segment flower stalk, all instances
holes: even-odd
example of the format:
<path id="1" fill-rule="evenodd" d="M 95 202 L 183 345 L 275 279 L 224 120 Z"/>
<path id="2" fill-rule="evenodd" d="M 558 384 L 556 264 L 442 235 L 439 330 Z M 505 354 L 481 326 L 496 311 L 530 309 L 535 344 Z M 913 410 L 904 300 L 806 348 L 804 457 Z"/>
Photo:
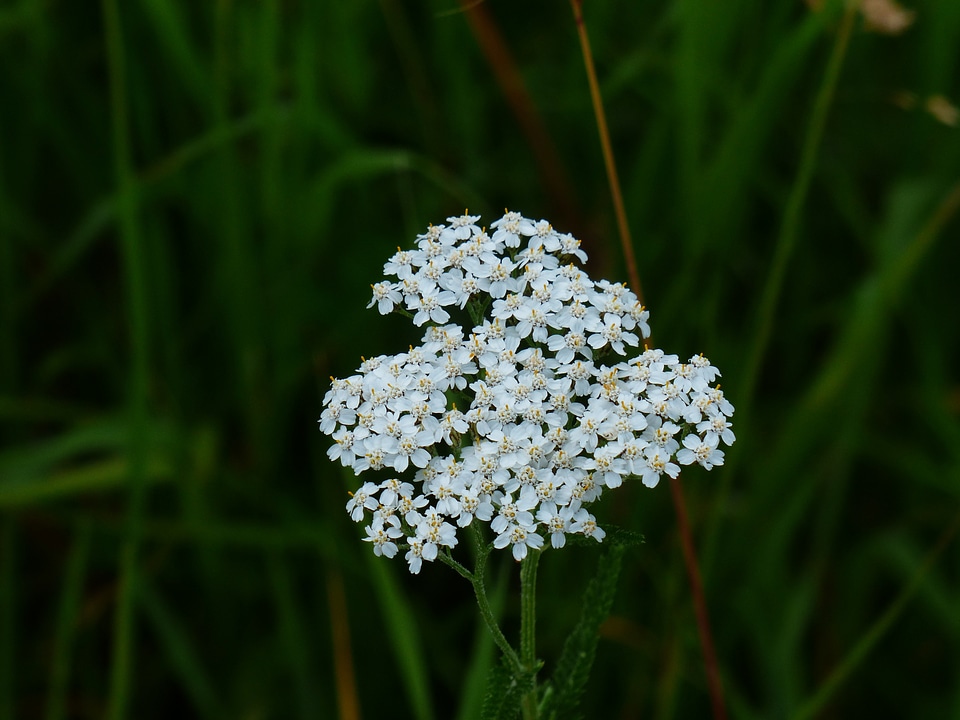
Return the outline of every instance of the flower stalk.
<path id="1" fill-rule="evenodd" d="M 504 635 L 490 606 L 485 585 L 485 571 L 486 563 L 490 550 L 490 546 L 484 542 L 478 527 L 473 527 L 473 534 L 476 542 L 477 554 L 476 567 L 470 578 L 479 607 L 481 617 L 493 636 L 495 642 L 513 669 L 515 675 L 522 673 L 523 664 L 516 652 Z"/>
<path id="2" fill-rule="evenodd" d="M 536 675 L 539 664 L 536 657 L 536 584 L 538 564 L 542 553 L 538 551 L 531 551 L 521 563 L 521 605 L 520 658 L 524 673 L 531 678 L 532 687 L 524 696 L 522 703 L 523 720 L 536 720 L 538 716 L 538 697 Z"/>

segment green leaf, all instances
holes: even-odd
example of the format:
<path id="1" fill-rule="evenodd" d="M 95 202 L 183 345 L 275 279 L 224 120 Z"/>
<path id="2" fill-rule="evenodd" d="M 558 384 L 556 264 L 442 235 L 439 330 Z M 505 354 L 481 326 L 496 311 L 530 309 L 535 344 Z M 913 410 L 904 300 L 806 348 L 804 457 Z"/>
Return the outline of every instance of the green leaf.
<path id="1" fill-rule="evenodd" d="M 580 620 L 566 641 L 551 683 L 552 690 L 543 713 L 543 717 L 560 719 L 578 717 L 576 711 L 586 685 L 594 661 L 600 626 L 609 614 L 616 590 L 623 555 L 627 545 L 623 542 L 612 543 L 599 559 L 597 573 L 588 585 L 584 595 Z M 626 540 L 636 541 L 636 534 L 621 530 L 616 534 Z"/>
<path id="2" fill-rule="evenodd" d="M 604 530 L 606 534 L 601 544 L 594 538 L 572 533 L 566 537 L 566 546 L 575 547 L 595 548 L 599 547 L 604 548 L 616 547 L 623 548 L 630 548 L 642 546 L 646 542 L 644 534 L 616 526 L 611 526 L 604 524 Z"/>
<path id="3" fill-rule="evenodd" d="M 484 720 L 507 720 L 519 717 L 521 709 L 521 702 L 524 696 L 534 685 L 534 674 L 528 673 L 514 675 L 511 664 L 502 656 L 500 662 L 491 669 L 481 717 Z"/>

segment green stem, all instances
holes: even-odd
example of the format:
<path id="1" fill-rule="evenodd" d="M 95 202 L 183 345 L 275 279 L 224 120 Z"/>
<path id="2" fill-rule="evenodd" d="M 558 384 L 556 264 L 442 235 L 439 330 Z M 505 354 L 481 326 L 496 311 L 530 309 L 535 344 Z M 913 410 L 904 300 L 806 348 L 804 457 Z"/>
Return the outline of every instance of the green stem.
<path id="1" fill-rule="evenodd" d="M 92 533 L 92 524 L 90 518 L 83 518 L 75 530 L 69 558 L 67 562 L 62 594 L 60 600 L 50 677 L 47 708 L 45 716 L 46 720 L 59 720 L 67 716 L 67 706 L 71 666 L 71 656 L 73 652 L 79 623 L 79 612 L 90 553 Z"/>
<path id="2" fill-rule="evenodd" d="M 493 636 L 495 642 L 512 667 L 515 674 L 521 674 L 523 666 L 513 647 L 509 643 L 503 633 L 491 608 L 485 589 L 484 578 L 486 560 L 491 548 L 484 541 L 477 524 L 473 523 L 471 527 L 475 539 L 477 552 L 476 566 L 471 578 L 472 583 L 482 618 Z"/>
<path id="3" fill-rule="evenodd" d="M 442 562 L 455 570 L 460 575 L 473 583 L 474 575 L 470 571 L 454 559 L 448 549 L 447 551 L 438 553 L 438 559 Z"/>
<path id="4" fill-rule="evenodd" d="M 530 550 L 521 565 L 521 602 L 520 659 L 524 673 L 529 675 L 533 681 L 532 687 L 523 699 L 522 708 L 524 720 L 534 720 L 538 717 L 537 688 L 535 675 L 538 668 L 535 647 L 536 633 L 535 629 L 536 619 L 536 584 L 537 570 L 541 552 L 536 550 Z"/>

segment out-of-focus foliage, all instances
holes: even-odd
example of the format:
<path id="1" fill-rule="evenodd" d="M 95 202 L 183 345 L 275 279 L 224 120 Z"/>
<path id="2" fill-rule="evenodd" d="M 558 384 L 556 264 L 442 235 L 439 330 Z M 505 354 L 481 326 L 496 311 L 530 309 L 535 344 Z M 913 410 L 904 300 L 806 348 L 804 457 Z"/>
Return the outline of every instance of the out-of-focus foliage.
<path id="1" fill-rule="evenodd" d="M 374 558 L 343 509 L 354 480 L 329 461 L 315 423 L 329 376 L 349 373 L 367 355 L 405 348 L 409 324 L 364 309 L 383 262 L 430 222 L 468 209 L 494 218 L 507 206 L 581 236 L 597 276 L 626 280 L 575 24 L 565 3 L 341 2 L 284 1 L 88 3 L 8 0 L 0 15 L 0 718 L 277 718 L 478 716 L 494 654 L 466 583 L 440 564 L 411 579 L 402 564 Z M 718 472 L 684 474 L 730 714 L 740 718 L 790 717 L 826 687 L 822 717 L 960 715 L 960 557 L 954 540 L 926 567 L 922 562 L 960 509 L 960 323 L 956 320 L 960 189 L 960 2 L 916 0 L 911 23 L 895 36 L 878 32 L 877 19 L 855 19 L 832 95 L 823 95 L 826 68 L 844 33 L 839 3 L 682 0 L 670 3 L 588 3 L 584 7 L 656 342 L 682 354 L 702 349 L 725 373 L 723 389 L 736 406 L 737 444 Z M 709 715 L 705 678 L 668 489 L 634 486 L 598 508 L 600 519 L 645 533 L 647 544 L 629 551 L 583 703 L 587 717 L 701 718 Z M 538 649 L 552 668 L 577 620 L 598 550 L 548 551 L 540 566 Z M 508 633 L 516 631 L 516 568 L 509 559 L 489 570 Z M 778 293 L 766 291 L 783 238 L 793 235 Z M 821 137 L 811 130 L 818 96 L 827 98 Z M 812 159 L 809 193 L 801 193 L 803 157 Z M 757 340 L 763 314 L 771 317 L 769 343 Z"/>

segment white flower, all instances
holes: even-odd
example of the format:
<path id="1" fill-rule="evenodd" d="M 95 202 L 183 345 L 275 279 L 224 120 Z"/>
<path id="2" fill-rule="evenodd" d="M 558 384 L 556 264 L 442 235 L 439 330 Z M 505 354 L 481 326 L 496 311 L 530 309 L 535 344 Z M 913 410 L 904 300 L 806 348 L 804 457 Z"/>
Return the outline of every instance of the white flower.
<path id="1" fill-rule="evenodd" d="M 416 536 L 422 540 L 420 547 L 420 555 L 424 560 L 433 561 L 437 557 L 440 547 L 453 547 L 457 544 L 456 531 L 453 525 L 447 523 L 436 508 L 430 508 L 417 525 Z"/>
<path id="2" fill-rule="evenodd" d="M 573 362 L 578 353 L 583 355 L 588 359 L 592 359 L 592 353 L 584 333 L 584 323 L 579 320 L 573 320 L 564 335 L 551 335 L 548 340 L 548 349 L 555 354 L 557 362 L 563 365 Z"/>
<path id="3" fill-rule="evenodd" d="M 518 213 L 507 211 L 503 217 L 490 224 L 496 231 L 493 236 L 493 241 L 502 242 L 509 248 L 517 248 L 521 243 L 521 235 L 528 236 L 535 234 L 535 230 L 532 223 Z"/>
<path id="4" fill-rule="evenodd" d="M 717 448 L 718 437 L 714 434 L 704 440 L 691 433 L 685 437 L 683 443 L 684 448 L 677 453 L 677 459 L 680 464 L 687 465 L 696 462 L 709 470 L 714 466 L 724 464 L 724 453 Z"/>
<path id="5" fill-rule="evenodd" d="M 412 496 L 403 495 L 399 499 L 398 504 L 396 509 L 398 514 L 402 516 L 405 522 L 409 525 L 414 526 L 418 524 L 422 516 L 419 510 L 430 505 L 428 500 L 424 495 Z"/>
<path id="6" fill-rule="evenodd" d="M 399 507 L 401 499 L 411 497 L 414 491 L 413 485 L 407 482 L 402 482 L 398 479 L 392 478 L 382 482 L 379 486 L 381 490 L 380 499 L 381 506 L 387 506 L 393 508 Z"/>
<path id="7" fill-rule="evenodd" d="M 650 337 L 650 328 L 648 322 L 649 312 L 638 300 L 628 308 L 624 317 L 624 328 L 632 331 L 635 327 L 641 331 L 641 336 L 645 339 Z"/>
<path id="8" fill-rule="evenodd" d="M 543 502 L 537 514 L 537 519 L 550 535 L 552 547 L 559 549 L 565 545 L 566 534 L 572 531 L 571 527 L 572 517 L 580 508 L 580 503 L 576 502 L 560 509 L 554 502 Z"/>
<path id="9" fill-rule="evenodd" d="M 395 516 L 390 516 L 385 519 L 383 516 L 377 516 L 371 524 L 365 528 L 367 537 L 363 540 L 374 543 L 374 553 L 378 556 L 382 555 L 391 558 L 397 553 L 398 547 L 393 541 L 403 536 L 399 521 Z"/>
<path id="10" fill-rule="evenodd" d="M 390 275 L 395 276 L 402 280 L 411 278 L 414 273 L 413 268 L 415 266 L 419 267 L 422 263 L 422 253 L 414 251 L 403 251 L 398 248 L 398 252 L 384 265 L 384 275 Z"/>
<path id="11" fill-rule="evenodd" d="M 456 268 L 443 274 L 439 281 L 441 287 L 452 293 L 452 298 L 449 304 L 456 305 L 462 309 L 466 307 L 466 305 L 470 298 L 480 292 L 480 288 L 476 278 L 470 274 L 465 274 L 459 269 Z"/>
<path id="12" fill-rule="evenodd" d="M 471 523 L 475 518 L 482 521 L 489 521 L 493 515 L 494 509 L 493 504 L 487 499 L 481 499 L 474 490 L 467 490 L 460 498 L 460 504 L 461 510 L 457 520 L 458 526 L 465 527 Z"/>
<path id="13" fill-rule="evenodd" d="M 614 443 L 600 448 L 594 455 L 594 477 L 595 481 L 612 489 L 618 487 L 622 484 L 623 477 L 629 473 L 629 467 L 626 461 L 618 457 L 623 449 Z"/>
<path id="14" fill-rule="evenodd" d="M 456 518 L 460 515 L 462 507 L 460 500 L 460 492 L 462 492 L 462 483 L 458 483 L 452 478 L 448 476 L 441 476 L 430 485 L 428 494 L 437 500 L 436 509 L 446 517 L 452 518 Z"/>
<path id="15" fill-rule="evenodd" d="M 592 453 L 596 450 L 598 442 L 598 435 L 601 428 L 607 420 L 609 415 L 609 410 L 601 406 L 597 403 L 591 402 L 588 410 L 579 417 L 579 425 L 570 431 L 569 440 L 588 452 Z"/>
<path id="16" fill-rule="evenodd" d="M 560 243 L 560 254 L 567 256 L 573 256 L 585 263 L 587 259 L 586 253 L 580 247 L 581 241 L 568 234 L 564 234 L 559 237 Z"/>
<path id="17" fill-rule="evenodd" d="M 491 315 L 496 318 L 503 320 L 508 320 L 517 317 L 519 312 L 524 308 L 525 304 L 523 296 L 516 293 L 508 293 L 505 297 L 494 301 L 491 311 Z"/>
<path id="18" fill-rule="evenodd" d="M 491 224 L 492 237 L 479 227 L 479 216 L 456 216 L 418 236 L 415 249 L 399 250 L 384 266 L 385 279 L 373 285 L 370 306 L 385 314 L 401 306 L 412 312 L 414 325 L 425 326 L 421 343 L 395 355 L 366 358 L 355 375 L 333 381 L 323 400 L 319 429 L 334 440 L 327 455 L 357 473 L 391 470 L 408 477 L 365 483 L 347 501 L 347 513 L 357 522 L 369 519 L 365 536 L 377 555 L 393 557 L 404 534 L 411 573 L 458 545 L 458 529 L 478 522 L 491 527 L 496 549 L 510 547 L 517 561 L 541 547 L 548 536 L 552 548 L 564 547 L 566 535 L 576 532 L 602 541 L 604 533 L 586 507 L 609 489 L 635 479 L 652 488 L 664 474 L 674 478 L 682 466 L 698 463 L 707 469 L 724 462 L 718 446 L 736 441 L 729 420 L 734 408 L 714 384 L 720 373 L 702 354 L 683 362 L 659 349 L 634 350 L 650 333 L 648 312 L 624 284 L 593 280 L 570 260 L 586 261 L 578 239 L 555 230 L 547 220 L 534 221 L 509 211 Z M 619 356 L 611 366 L 593 364 L 594 354 Z M 467 314 L 476 320 L 472 327 L 460 323 Z"/>
<path id="19" fill-rule="evenodd" d="M 528 547 L 538 551 L 543 545 L 543 537 L 537 534 L 531 525 L 526 527 L 516 524 L 511 524 L 494 540 L 494 547 L 501 549 L 512 544 L 514 559 L 519 562 L 524 559 L 528 553 Z"/>
<path id="20" fill-rule="evenodd" d="M 392 437 L 377 435 L 371 435 L 362 441 L 363 448 L 362 455 L 358 455 L 353 467 L 356 475 L 368 469 L 379 470 L 392 463 L 398 442 Z"/>
<path id="21" fill-rule="evenodd" d="M 346 508 L 351 517 L 354 522 L 359 522 L 363 519 L 364 513 L 364 509 L 372 511 L 379 507 L 379 503 L 375 496 L 380 488 L 375 484 L 367 481 L 351 498 L 346 504 Z"/>
<path id="22" fill-rule="evenodd" d="M 464 262 L 464 268 L 470 271 L 477 279 L 477 284 L 480 289 L 487 293 L 493 298 L 502 298 L 509 292 L 515 291 L 518 286 L 517 281 L 511 277 L 516 265 L 508 258 L 497 258 L 491 263 L 484 263 L 476 258 L 471 258 Z"/>
<path id="23" fill-rule="evenodd" d="M 439 324 L 445 323 L 450 319 L 450 315 L 442 306 L 454 304 L 457 298 L 453 292 L 446 290 L 439 290 L 431 281 L 418 285 L 418 294 L 412 294 L 407 296 L 407 310 L 416 311 L 413 321 L 415 325 L 420 326 L 429 321 Z"/>
<path id="24" fill-rule="evenodd" d="M 430 459 L 430 454 L 427 450 L 420 446 L 416 436 L 412 435 L 403 435 L 398 440 L 396 444 L 396 453 L 393 457 L 392 466 L 399 472 L 405 471 L 410 463 L 421 468 L 426 467 Z"/>
<path id="25" fill-rule="evenodd" d="M 666 474 L 673 478 L 675 478 L 679 472 L 679 467 L 675 464 L 670 462 L 670 456 L 659 449 L 653 449 L 646 452 L 646 465 L 641 471 L 642 482 L 648 487 L 654 487 L 658 484 L 661 474 Z"/>
<path id="26" fill-rule="evenodd" d="M 719 438 L 728 446 L 732 445 L 735 441 L 735 436 L 731 428 L 731 425 L 723 415 L 717 415 L 707 420 L 700 422 L 696 425 L 697 432 L 703 434 L 705 441 L 711 441 L 711 438 Z M 716 446 L 717 442 L 713 440 L 713 445 Z"/>
<path id="27" fill-rule="evenodd" d="M 479 215 L 473 216 L 466 214 L 456 217 L 450 217 L 446 219 L 451 224 L 450 228 L 443 233 L 441 237 L 452 235 L 456 240 L 464 240 L 479 232 L 480 230 L 475 223 L 480 219 Z"/>
<path id="28" fill-rule="evenodd" d="M 371 285 L 373 292 L 373 298 L 367 306 L 369 308 L 376 304 L 381 315 L 391 313 L 395 305 L 402 303 L 402 295 L 398 288 L 392 283 L 385 281 Z"/>
<path id="29" fill-rule="evenodd" d="M 528 511 L 536 505 L 536 499 L 534 494 L 521 494 L 521 498 L 513 502 L 510 495 L 502 496 L 499 501 L 500 505 L 497 515 L 491 523 L 491 528 L 494 532 L 501 533 L 512 525 L 520 525 L 533 528 L 534 516 Z"/>
<path id="30" fill-rule="evenodd" d="M 587 537 L 592 537 L 601 543 L 605 535 L 605 531 L 597 526 L 595 518 L 584 508 L 580 508 L 573 517 L 570 529 L 573 532 L 582 534 Z"/>
<path id="31" fill-rule="evenodd" d="M 713 388 L 708 393 L 711 403 L 707 411 L 714 413 L 720 413 L 728 417 L 732 416 L 734 409 L 732 405 L 726 400 L 722 391 L 718 388 Z"/>
<path id="32" fill-rule="evenodd" d="M 422 564 L 424 547 L 424 542 L 422 538 L 415 536 L 409 539 L 409 549 L 405 556 L 409 567 L 409 571 L 413 574 L 419 574 Z M 427 560 L 432 560 L 433 558 L 426 557 Z M 435 545 L 430 546 L 436 551 L 435 550 Z"/>
<path id="33" fill-rule="evenodd" d="M 680 444 L 673 438 L 680 429 L 677 425 L 669 421 L 664 421 L 660 416 L 651 416 L 648 420 L 648 425 L 641 437 L 649 443 L 658 447 L 664 452 L 669 455 L 676 451 Z"/>
<path id="34" fill-rule="evenodd" d="M 335 444 L 328 449 L 328 456 L 332 461 L 341 460 L 343 465 L 352 465 L 355 460 L 354 447 L 354 433 L 350 431 L 347 427 L 342 427 L 332 434 Z"/>

